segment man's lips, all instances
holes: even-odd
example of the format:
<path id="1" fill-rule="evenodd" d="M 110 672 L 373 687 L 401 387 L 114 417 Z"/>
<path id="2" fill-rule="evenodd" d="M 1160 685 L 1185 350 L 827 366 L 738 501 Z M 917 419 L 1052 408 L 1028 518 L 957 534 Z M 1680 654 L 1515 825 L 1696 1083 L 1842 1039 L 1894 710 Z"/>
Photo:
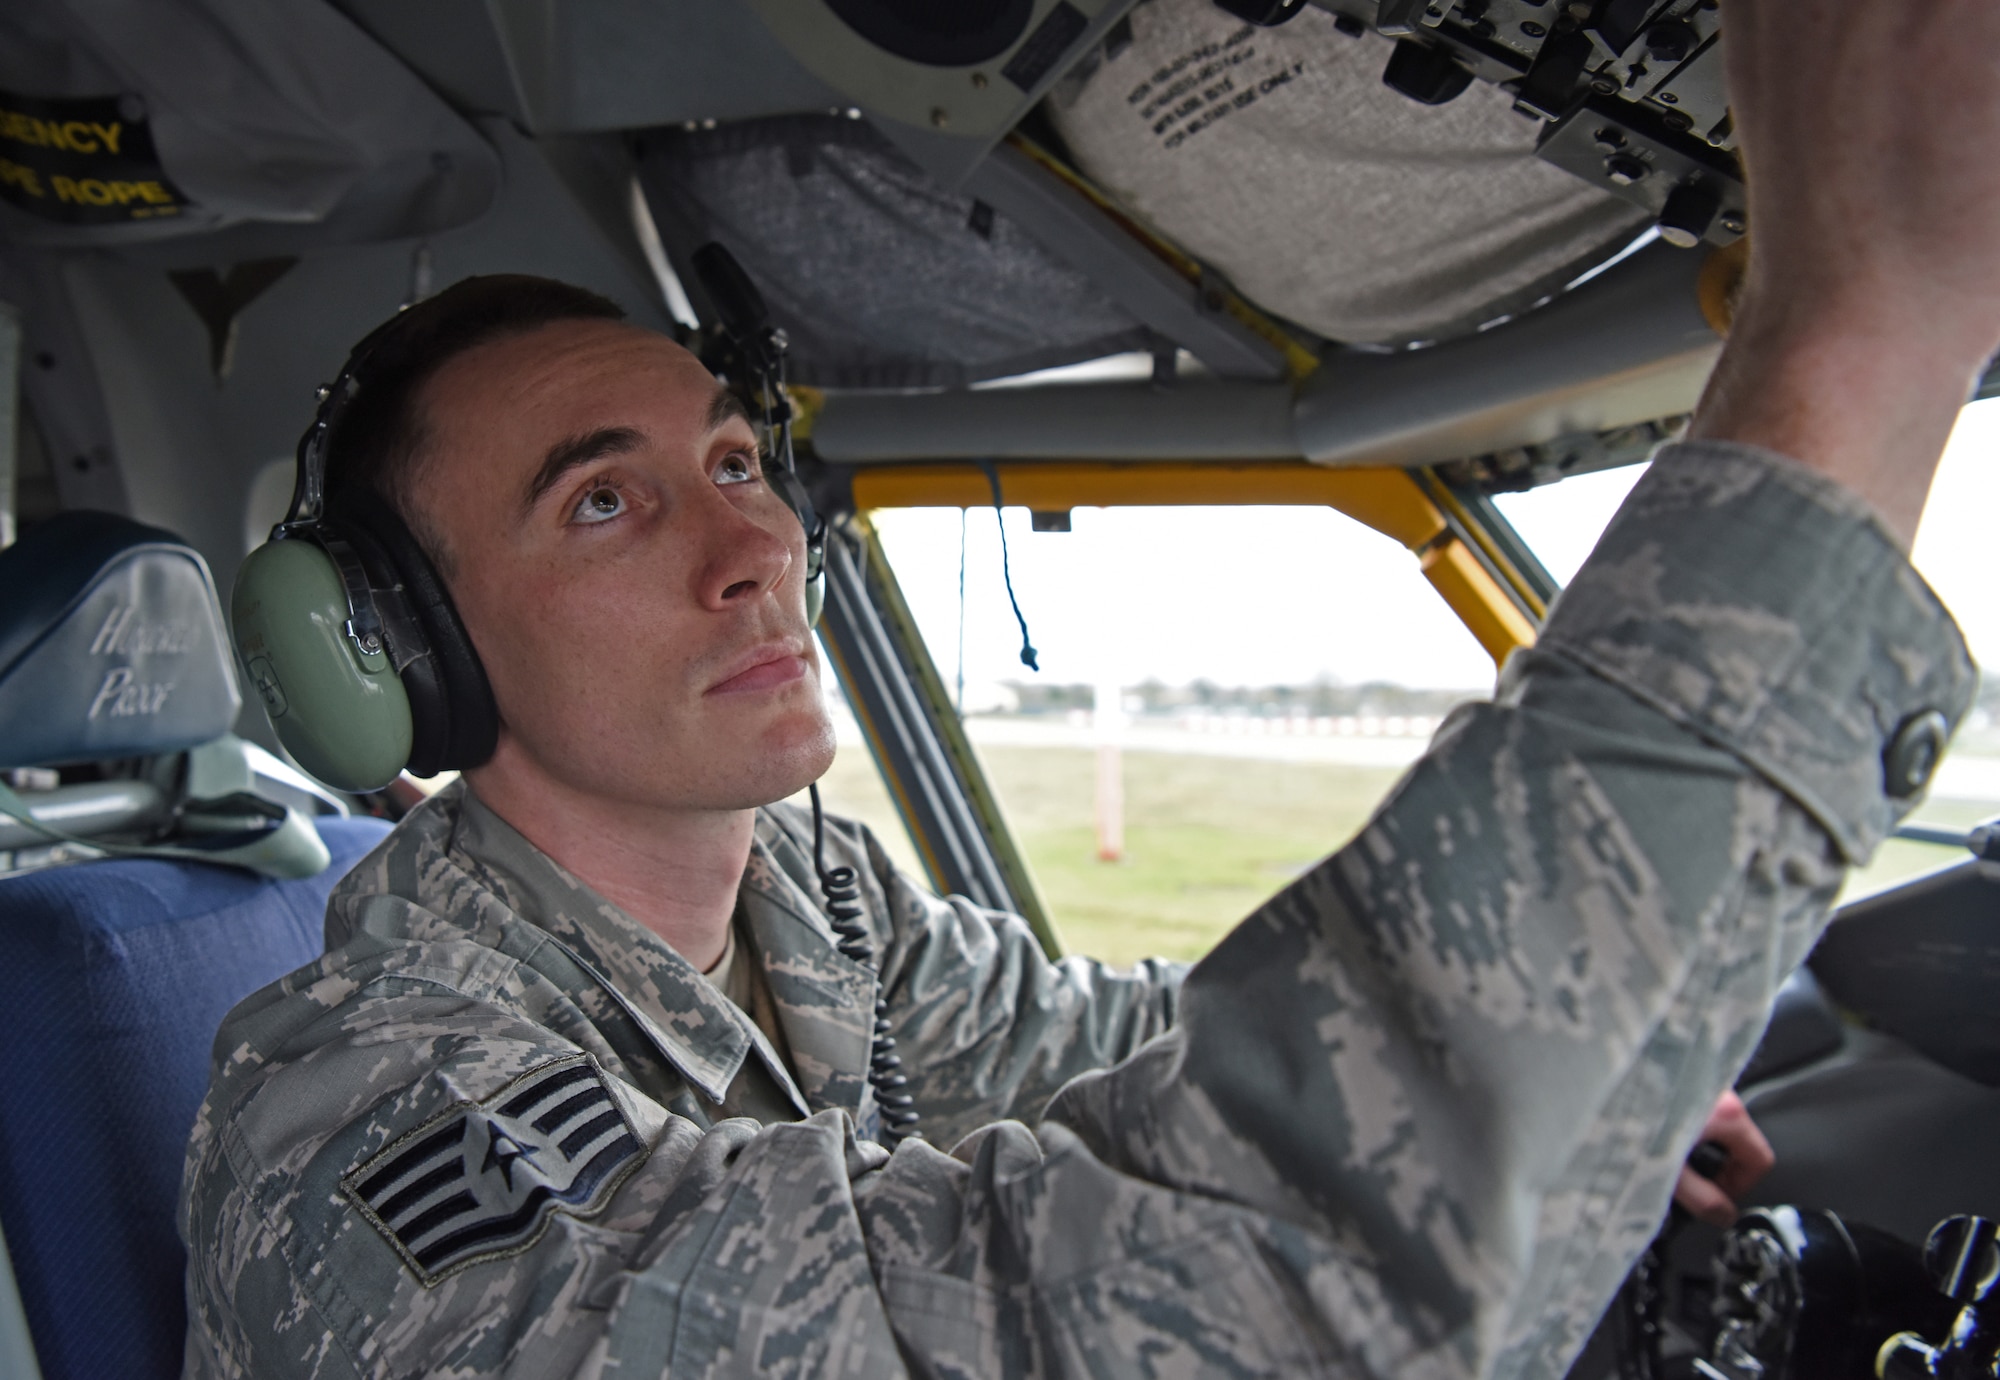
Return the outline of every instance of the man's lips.
<path id="1" fill-rule="evenodd" d="M 788 684 L 805 676 L 809 664 L 795 646 L 790 644 L 768 644 L 748 652 L 731 666 L 727 675 L 708 688 L 707 694 L 726 694 L 769 689 Z"/>

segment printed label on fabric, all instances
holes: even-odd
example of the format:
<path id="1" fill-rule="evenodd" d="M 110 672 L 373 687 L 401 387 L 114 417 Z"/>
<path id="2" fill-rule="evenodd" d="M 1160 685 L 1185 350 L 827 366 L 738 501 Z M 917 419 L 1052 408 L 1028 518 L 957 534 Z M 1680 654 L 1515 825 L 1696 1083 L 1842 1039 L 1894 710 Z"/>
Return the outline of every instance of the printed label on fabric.
<path id="1" fill-rule="evenodd" d="M 38 98 L 0 91 L 0 199 L 39 218 L 71 224 L 121 223 L 177 216 L 193 204 L 167 177 L 156 153 L 142 104 L 137 97 Z"/>
<path id="2" fill-rule="evenodd" d="M 647 1152 L 589 1056 L 579 1055 L 541 1064 L 480 1104 L 462 1103 L 398 1139 L 342 1178 L 342 1191 L 389 1241 L 426 1286 L 472 1264 L 523 1253 L 538 1241 L 556 1211 L 584 1218 L 599 1210 Z"/>
<path id="3" fill-rule="evenodd" d="M 1139 81 L 1126 97 L 1126 106 L 1148 126 L 1163 148 L 1173 149 L 1235 112 L 1248 108 L 1294 82 L 1305 71 L 1306 62 L 1259 50 L 1257 41 L 1262 31 L 1246 24 L 1224 38 L 1201 43 L 1157 67 L 1151 75 Z"/>

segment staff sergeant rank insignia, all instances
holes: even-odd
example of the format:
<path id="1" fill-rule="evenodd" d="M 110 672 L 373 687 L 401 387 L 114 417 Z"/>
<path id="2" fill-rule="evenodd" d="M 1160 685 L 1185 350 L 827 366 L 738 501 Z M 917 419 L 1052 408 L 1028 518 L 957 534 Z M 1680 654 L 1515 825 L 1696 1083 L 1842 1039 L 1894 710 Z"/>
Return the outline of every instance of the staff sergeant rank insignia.
<path id="1" fill-rule="evenodd" d="M 584 1218 L 599 1210 L 646 1152 L 600 1073 L 586 1056 L 579 1055 L 538 1066 L 480 1104 L 461 1103 L 395 1141 L 341 1179 L 342 1191 L 395 1248 L 427 1287 L 471 1264 L 525 1252 L 538 1241 L 556 1211 Z"/>

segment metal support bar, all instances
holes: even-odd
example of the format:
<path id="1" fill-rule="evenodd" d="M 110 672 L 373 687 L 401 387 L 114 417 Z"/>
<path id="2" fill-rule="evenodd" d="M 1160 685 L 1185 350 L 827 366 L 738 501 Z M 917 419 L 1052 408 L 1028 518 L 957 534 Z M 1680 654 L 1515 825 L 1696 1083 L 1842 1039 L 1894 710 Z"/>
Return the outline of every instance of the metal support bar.
<path id="1" fill-rule="evenodd" d="M 835 525 L 826 544 L 827 599 L 820 631 L 876 763 L 936 890 L 965 896 L 979 905 L 1021 915 L 1052 958 L 1061 956 L 1061 944 L 1025 863 L 1009 832 L 874 534 L 864 518 L 856 516 Z"/>
<path id="2" fill-rule="evenodd" d="M 1448 461 L 1580 432 L 1594 432 L 1692 410 L 1721 344 L 1699 308 L 1700 256 L 1656 244 L 1547 304 L 1501 326 L 1422 350 L 1332 358 L 1300 387 L 1295 436 L 1300 453 L 1320 463 L 1413 464 Z"/>
<path id="3" fill-rule="evenodd" d="M 960 458 L 1189 459 L 1242 460 L 1296 458 L 1301 455 L 1292 428 L 1293 395 L 1290 386 L 1274 383 L 1188 382 L 1161 391 L 1145 383 L 988 389 L 927 393 L 829 393 L 812 424 L 812 446 L 817 457 L 830 462 L 877 462 Z"/>
<path id="4" fill-rule="evenodd" d="M 1286 375 L 1297 380 L 1318 368 L 1318 356 L 1292 327 L 1282 324 L 1224 285 L 1209 266 L 1125 211 L 1116 200 L 1081 175 L 1078 171 L 1016 130 L 1007 140 L 1007 146 L 1095 208 L 1103 218 L 1113 224 L 1190 284 L 1202 290 L 1204 307 L 1226 313 L 1250 333 L 1277 350 L 1285 362 Z"/>
<path id="5" fill-rule="evenodd" d="M 1474 548 L 1464 541 L 1449 537 L 1417 553 L 1423 573 L 1499 668 L 1516 648 L 1533 644 L 1536 628 L 1483 563 Z"/>
<path id="6" fill-rule="evenodd" d="M 1513 550 L 1527 555 L 1527 549 L 1495 506 L 1485 502 L 1483 512 L 1475 510 L 1431 469 L 1425 468 L 1409 472 L 1444 517 L 1449 527 L 1504 589 L 1522 613 L 1538 626 L 1546 617 L 1554 591 L 1537 582 L 1525 567 L 1513 560 Z M 1513 541 L 1509 542 L 1489 530 L 1488 523 L 1495 523 Z M 1547 573 L 1528 555 L 1533 570 Z"/>
<path id="7" fill-rule="evenodd" d="M 1968 847 L 1968 832 L 1956 829 L 1908 822 L 1893 829 L 1892 837 L 1899 839 L 1934 845 L 1961 848 Z"/>
<path id="8" fill-rule="evenodd" d="M 1447 484 L 1432 471 L 1438 482 L 1465 511 L 1470 521 L 1496 548 L 1499 558 L 1512 567 L 1529 592 L 1540 601 L 1541 611 L 1536 617 L 1543 618 L 1563 587 L 1549 572 L 1490 496 L 1473 489 Z"/>
<path id="9" fill-rule="evenodd" d="M 98 837 L 144 828 L 164 821 L 168 815 L 167 799 L 158 787 L 143 780 L 83 783 L 23 794 L 29 816 L 65 833 L 82 837 Z M 52 839 L 13 819 L 0 817 L 0 851 L 47 845 Z"/>
<path id="10" fill-rule="evenodd" d="M 1648 422 L 1691 411 L 1721 346 L 1698 306 L 1700 258 L 1662 245 L 1640 252 L 1545 306 L 1487 331 L 1421 350 L 1332 356 L 1294 390 L 1282 384 L 1219 380 L 1160 389 L 1143 384 L 1070 385 L 901 394 L 829 394 L 814 421 L 812 443 L 821 460 L 850 463 L 958 459 L 1254 460 L 1304 458 L 1335 466 L 1422 466 Z"/>
<path id="11" fill-rule="evenodd" d="M 1201 288 L 1149 250 L 1078 191 L 1020 149 L 1002 143 L 973 170 L 964 188 L 1020 225 L 1052 252 L 1086 274 L 1094 284 L 1146 325 L 1186 349 L 1223 378 L 1272 381 L 1286 376 L 1285 354 L 1216 305 L 1210 306 Z"/>

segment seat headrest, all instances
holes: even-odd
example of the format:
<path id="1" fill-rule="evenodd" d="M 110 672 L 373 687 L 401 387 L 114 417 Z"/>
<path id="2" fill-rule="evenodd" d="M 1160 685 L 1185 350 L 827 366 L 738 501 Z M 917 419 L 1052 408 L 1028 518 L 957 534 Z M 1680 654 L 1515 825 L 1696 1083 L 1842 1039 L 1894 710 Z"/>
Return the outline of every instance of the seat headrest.
<path id="1" fill-rule="evenodd" d="M 107 513 L 73 510 L 37 526 L 0 554 L 0 767 L 45 766 L 175 752 L 215 739 L 230 729 L 241 706 L 219 603 L 209 571 L 199 554 L 171 533 Z"/>

